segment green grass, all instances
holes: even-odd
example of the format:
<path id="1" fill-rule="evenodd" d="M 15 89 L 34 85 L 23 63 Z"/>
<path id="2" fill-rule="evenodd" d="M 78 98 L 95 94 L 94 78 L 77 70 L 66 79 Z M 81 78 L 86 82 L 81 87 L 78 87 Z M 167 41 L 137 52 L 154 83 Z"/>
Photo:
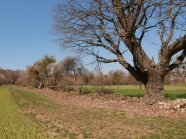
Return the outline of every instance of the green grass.
<path id="1" fill-rule="evenodd" d="M 117 94 L 121 94 L 126 95 L 132 97 L 143 97 L 144 95 L 144 91 L 143 93 L 144 88 L 143 86 L 141 90 L 139 85 L 112 85 L 110 86 L 103 86 L 104 89 L 109 89 L 113 91 L 113 92 Z M 186 98 L 186 86 L 182 86 L 180 85 L 176 86 L 166 85 L 165 88 L 165 98 L 171 99 L 182 98 Z M 101 89 L 101 87 L 99 86 L 84 86 L 83 89 L 86 90 L 93 92 L 94 92 L 99 89 Z"/>
<path id="2" fill-rule="evenodd" d="M 19 107 L 27 107 L 27 106 L 29 103 L 36 107 L 48 107 L 53 108 L 57 105 L 55 103 L 46 97 L 35 93 L 35 92 L 29 90 L 25 90 L 21 89 L 18 87 L 9 87 L 9 91 L 12 93 L 14 100 L 17 105 L 19 105 Z"/>
<path id="3" fill-rule="evenodd" d="M 172 99 L 182 98 L 186 98 L 186 90 L 166 90 L 165 93 L 165 98 Z"/>
<path id="4" fill-rule="evenodd" d="M 126 95 L 132 97 L 143 97 L 144 95 L 143 90 L 135 89 L 116 89 L 112 91 L 117 94 L 119 94 Z"/>
<path id="5" fill-rule="evenodd" d="M 7 87 L 1 87 L 0 90 L 0 139 L 43 139 L 47 137 L 42 133 L 40 133 L 40 131 L 37 127 L 35 123 L 34 123 L 28 118 L 21 114 L 18 108 L 15 104 L 12 95 L 13 92 L 10 92 Z"/>

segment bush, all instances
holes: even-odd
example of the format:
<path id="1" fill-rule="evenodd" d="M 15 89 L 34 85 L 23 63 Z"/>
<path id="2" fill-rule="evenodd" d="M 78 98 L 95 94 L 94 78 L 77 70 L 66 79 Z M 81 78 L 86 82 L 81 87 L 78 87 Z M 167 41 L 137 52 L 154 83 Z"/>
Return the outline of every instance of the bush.
<path id="1" fill-rule="evenodd" d="M 89 90 L 82 90 L 78 93 L 83 94 L 88 94 L 93 93 Z"/>
<path id="2" fill-rule="evenodd" d="M 109 89 L 99 89 L 95 91 L 97 92 L 95 93 L 102 94 L 113 94 L 113 91 Z"/>

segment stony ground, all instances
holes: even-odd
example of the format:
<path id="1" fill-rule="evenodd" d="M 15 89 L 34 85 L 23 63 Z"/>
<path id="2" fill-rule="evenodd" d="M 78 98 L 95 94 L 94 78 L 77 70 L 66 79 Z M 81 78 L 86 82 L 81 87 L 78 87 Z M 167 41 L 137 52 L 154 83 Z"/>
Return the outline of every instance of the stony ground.
<path id="1" fill-rule="evenodd" d="M 142 98 L 131 98 L 126 96 L 114 94 L 92 94 L 80 95 L 79 93 L 75 92 L 68 92 L 70 93 L 62 92 L 58 92 L 46 89 L 39 90 L 35 89 L 43 95 L 47 96 L 56 102 L 60 104 L 61 103 L 71 104 L 80 106 L 84 108 L 88 108 L 92 107 L 97 108 L 114 109 L 121 110 L 127 112 L 128 115 L 133 115 L 137 114 L 145 116 L 159 116 L 171 118 L 177 118 L 186 119 L 186 111 L 182 111 L 175 109 L 173 108 L 178 106 L 176 102 L 174 107 L 169 105 L 174 104 L 174 101 L 166 100 L 163 102 L 152 105 L 146 105 Z M 186 103 L 185 102 L 184 107 L 185 108 L 186 107 Z M 167 103 L 169 107 L 166 106 Z"/>

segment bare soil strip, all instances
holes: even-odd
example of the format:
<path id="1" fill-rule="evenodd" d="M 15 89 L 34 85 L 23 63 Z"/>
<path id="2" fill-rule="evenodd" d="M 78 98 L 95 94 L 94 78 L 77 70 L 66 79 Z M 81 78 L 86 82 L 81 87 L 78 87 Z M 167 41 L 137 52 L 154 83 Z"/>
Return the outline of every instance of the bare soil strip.
<path id="1" fill-rule="evenodd" d="M 96 108 L 103 108 L 111 110 L 115 109 L 127 112 L 128 115 L 133 115 L 138 114 L 144 116 L 159 116 L 171 118 L 186 119 L 186 112 L 182 112 L 178 111 L 161 109 L 159 108 L 159 104 L 151 105 L 146 105 L 142 98 L 132 98 L 120 95 L 112 94 L 96 94 L 80 95 L 76 92 L 67 93 L 65 92 L 58 92 L 46 89 L 39 90 L 35 89 L 43 95 L 47 96 L 57 103 L 63 103 L 76 105 L 85 108 L 91 108 L 89 107 Z"/>

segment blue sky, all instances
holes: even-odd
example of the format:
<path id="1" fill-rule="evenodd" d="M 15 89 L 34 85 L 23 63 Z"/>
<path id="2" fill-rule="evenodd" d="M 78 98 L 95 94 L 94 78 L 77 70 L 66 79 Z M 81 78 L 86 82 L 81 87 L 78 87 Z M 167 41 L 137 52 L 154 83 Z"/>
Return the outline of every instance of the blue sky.
<path id="1" fill-rule="evenodd" d="M 66 52 L 54 42 L 55 36 L 51 35 L 51 27 L 53 23 L 52 16 L 52 11 L 55 5 L 59 3 L 62 0 L 0 0 L 0 67 L 6 69 L 11 69 L 15 70 L 20 69 L 25 69 L 25 67 L 31 65 L 36 61 L 42 58 L 45 54 L 52 55 L 58 60 L 62 59 L 66 56 L 71 54 Z M 114 69 L 123 69 L 119 64 L 113 65 L 110 64 L 105 66 L 103 70 L 108 71 Z M 89 66 L 90 71 L 92 66 Z"/>
<path id="2" fill-rule="evenodd" d="M 17 69 L 24 69 L 24 67 L 31 64 L 35 61 L 41 58 L 44 54 L 53 55 L 58 59 L 62 59 L 65 55 L 62 49 L 58 47 L 56 43 L 54 43 L 54 36 L 51 35 L 52 18 L 51 14 L 54 6 L 60 1 L 58 0 L 0 0 L 0 67 L 4 68 Z"/>
<path id="3" fill-rule="evenodd" d="M 45 54 L 52 55 L 58 60 L 62 59 L 66 56 L 71 54 L 63 51 L 55 42 L 54 44 L 55 36 L 51 35 L 51 27 L 53 23 L 52 16 L 52 11 L 55 5 L 59 3 L 62 0 L 0 0 L 0 67 L 7 69 L 23 69 L 27 66 L 32 64 L 36 61 L 42 58 Z M 124 69 L 118 64 L 109 64 L 103 66 L 103 70 L 107 72 L 107 71 L 115 69 Z M 158 48 L 151 48 L 146 49 L 150 54 Z M 90 71 L 92 66 L 89 66 Z"/>

